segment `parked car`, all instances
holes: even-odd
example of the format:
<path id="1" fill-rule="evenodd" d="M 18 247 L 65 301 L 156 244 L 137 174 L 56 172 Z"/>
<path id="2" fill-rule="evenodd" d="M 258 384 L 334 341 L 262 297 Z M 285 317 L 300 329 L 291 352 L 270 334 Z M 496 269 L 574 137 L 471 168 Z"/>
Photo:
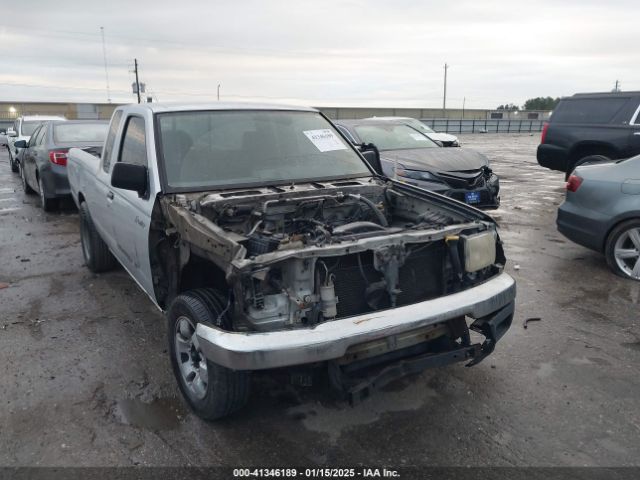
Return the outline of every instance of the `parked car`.
<path id="1" fill-rule="evenodd" d="M 294 366 L 325 370 L 332 384 L 355 401 L 392 379 L 433 366 L 462 361 L 476 364 L 488 355 L 513 321 L 515 281 L 503 271 L 505 260 L 495 222 L 483 212 L 436 194 L 377 175 L 356 149 L 342 139 L 328 119 L 315 109 L 220 103 L 205 105 L 176 105 L 148 104 L 120 106 L 114 112 L 101 158 L 79 149 L 69 150 L 68 173 L 72 194 L 80 211 L 82 250 L 88 268 L 96 273 L 111 269 L 118 260 L 168 318 L 169 351 L 175 376 L 186 401 L 202 418 L 213 419 L 229 414 L 247 403 L 251 371 Z M 471 343 L 469 329 L 485 335 L 483 343 Z M 372 164 L 377 164 L 375 152 L 366 152 Z"/>
<path id="2" fill-rule="evenodd" d="M 6 147 L 8 143 L 6 130 L 0 130 L 0 146 L 4 146 Z"/>
<path id="3" fill-rule="evenodd" d="M 578 94 L 562 99 L 553 112 L 548 123 L 545 124 L 537 151 L 537 160 L 541 166 L 566 173 L 566 179 L 576 167 L 584 163 L 587 158 L 597 155 L 600 160 L 627 158 L 640 154 L 640 92 L 623 92 L 621 93 L 606 93 Z"/>
<path id="4" fill-rule="evenodd" d="M 458 137 L 447 133 L 442 133 L 436 132 L 431 128 L 421 121 L 417 119 L 408 117 L 395 117 L 392 116 L 388 117 L 370 117 L 369 120 L 395 121 L 408 125 L 424 134 L 432 140 L 440 143 L 444 147 L 459 147 L 460 145 Z"/>
<path id="5" fill-rule="evenodd" d="M 558 230 L 569 239 L 588 248 L 603 253 L 610 268 L 618 275 L 635 280 L 640 280 L 640 156 L 616 161 L 587 157 L 588 163 L 577 167 L 567 183 L 567 192 L 565 201 L 559 208 L 557 220 Z"/>
<path id="6" fill-rule="evenodd" d="M 441 148 L 429 138 L 414 128 L 396 121 L 366 120 L 339 120 L 337 126 L 348 140 L 355 144 L 374 144 L 380 152 L 382 169 L 385 175 L 416 186 L 439 193 L 474 206 L 487 209 L 498 208 L 500 204 L 500 189 L 498 176 L 492 171 L 488 158 L 475 150 Z"/>
<path id="7" fill-rule="evenodd" d="M 71 195 L 67 175 L 67 153 L 70 148 L 77 147 L 91 152 L 96 155 L 100 154 L 107 131 L 109 122 L 97 120 L 75 120 L 73 121 L 47 121 L 42 123 L 37 127 L 29 141 L 22 140 L 15 142 L 21 153 L 19 164 L 24 192 L 30 194 L 37 192 L 39 194 L 42 208 L 46 211 L 53 210 L 57 207 L 59 198 Z"/>
<path id="8" fill-rule="evenodd" d="M 67 120 L 63 117 L 57 116 L 41 116 L 37 115 L 33 116 L 19 116 L 14 123 L 14 127 L 8 135 L 8 141 L 9 161 L 12 172 L 17 173 L 19 170 L 17 159 L 19 147 L 15 147 L 15 142 L 22 140 L 29 141 L 30 137 L 36 129 L 43 121 L 54 120 L 62 121 Z"/>

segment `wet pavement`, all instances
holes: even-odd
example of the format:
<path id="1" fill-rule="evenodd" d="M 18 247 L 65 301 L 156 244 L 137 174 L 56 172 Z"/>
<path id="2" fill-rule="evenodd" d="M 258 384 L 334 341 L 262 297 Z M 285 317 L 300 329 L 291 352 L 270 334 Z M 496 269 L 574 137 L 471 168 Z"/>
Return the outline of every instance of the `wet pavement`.
<path id="1" fill-rule="evenodd" d="M 398 381 L 354 408 L 335 400 L 320 385 L 309 389 L 290 386 L 283 375 L 256 375 L 249 407 L 232 417 L 215 423 L 204 422 L 191 413 L 180 398 L 167 357 L 166 325 L 162 316 L 122 269 L 96 276 L 83 267 L 77 214 L 69 204 L 61 213 L 45 214 L 38 205 L 38 197 L 23 194 L 18 175 L 10 173 L 6 151 L 0 152 L 0 283 L 10 284 L 0 292 L 0 465 L 98 466 L 109 465 L 225 465 L 229 466 L 338 465 L 466 465 L 605 466 L 640 465 L 640 327 L 638 317 L 640 284 L 618 278 L 609 271 L 602 256 L 566 241 L 555 229 L 555 212 L 563 196 L 563 175 L 540 168 L 534 160 L 538 135 L 486 135 L 462 136 L 463 143 L 488 155 L 502 182 L 502 207 L 491 214 L 499 221 L 508 259 L 507 271 L 518 280 L 517 314 L 513 325 L 492 356 L 474 368 L 452 365 Z M 527 318 L 541 318 L 524 329 L 523 324 Z"/>

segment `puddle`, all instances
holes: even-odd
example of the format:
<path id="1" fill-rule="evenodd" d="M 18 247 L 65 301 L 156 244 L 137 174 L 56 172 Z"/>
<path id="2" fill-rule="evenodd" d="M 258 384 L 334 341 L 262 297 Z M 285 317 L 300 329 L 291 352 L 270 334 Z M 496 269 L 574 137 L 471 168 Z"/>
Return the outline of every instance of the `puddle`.
<path id="1" fill-rule="evenodd" d="M 121 423 L 135 427 L 152 430 L 170 430 L 178 428 L 182 419 L 185 415 L 185 410 L 179 399 L 173 398 L 160 398 L 148 403 L 135 399 L 125 399 L 118 401 L 115 410 L 115 416 Z"/>
<path id="2" fill-rule="evenodd" d="M 384 415 L 391 412 L 415 411 L 432 401 L 438 396 L 435 390 L 428 386 L 424 372 L 421 376 L 414 378 L 412 383 L 400 387 L 376 391 L 372 396 L 367 398 L 361 403 L 353 407 L 341 402 L 334 406 L 326 406 L 317 402 L 304 404 L 288 409 L 288 413 L 291 418 L 300 421 L 307 430 L 326 434 L 330 444 L 335 445 L 344 431 L 354 427 L 375 423 Z"/>

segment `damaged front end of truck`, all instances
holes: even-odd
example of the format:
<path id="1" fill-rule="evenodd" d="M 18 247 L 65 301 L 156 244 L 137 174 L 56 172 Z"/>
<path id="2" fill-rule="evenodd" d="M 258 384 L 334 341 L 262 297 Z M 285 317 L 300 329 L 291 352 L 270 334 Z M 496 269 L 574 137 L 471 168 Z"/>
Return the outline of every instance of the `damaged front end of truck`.
<path id="1" fill-rule="evenodd" d="M 330 182 L 313 182 L 279 186 L 159 196 L 150 243 L 156 297 L 163 307 L 183 291 L 202 287 L 215 288 L 223 300 L 225 322 L 214 325 L 198 325 L 195 334 L 203 355 L 212 362 L 234 370 L 257 370 L 283 367 L 327 365 L 332 384 L 346 393 L 355 402 L 373 390 L 398 377 L 430 367 L 463 361 L 475 365 L 493 351 L 495 344 L 511 325 L 516 285 L 503 271 L 505 259 L 495 223 L 483 213 L 423 190 L 373 177 Z"/>

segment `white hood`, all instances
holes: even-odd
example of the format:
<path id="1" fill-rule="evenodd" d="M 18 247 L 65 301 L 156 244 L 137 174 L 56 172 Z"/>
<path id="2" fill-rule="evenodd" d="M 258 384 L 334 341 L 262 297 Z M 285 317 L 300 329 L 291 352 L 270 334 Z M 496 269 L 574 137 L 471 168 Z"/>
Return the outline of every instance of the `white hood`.
<path id="1" fill-rule="evenodd" d="M 425 136 L 426 135 L 433 140 L 445 142 L 455 142 L 459 140 L 456 136 L 445 133 L 430 133 L 424 132 Z"/>

